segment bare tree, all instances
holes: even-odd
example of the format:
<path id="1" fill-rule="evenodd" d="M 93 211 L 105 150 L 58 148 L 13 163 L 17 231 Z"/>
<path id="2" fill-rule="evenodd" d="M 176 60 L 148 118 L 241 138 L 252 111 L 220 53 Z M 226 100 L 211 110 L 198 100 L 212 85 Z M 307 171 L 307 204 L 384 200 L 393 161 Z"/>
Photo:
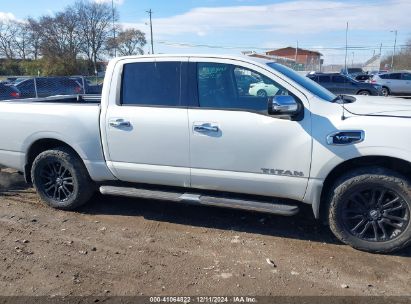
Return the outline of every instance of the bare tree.
<path id="1" fill-rule="evenodd" d="M 40 26 L 42 31 L 41 46 L 41 50 L 44 56 L 59 57 L 61 58 L 76 59 L 80 51 L 80 47 L 82 42 L 82 37 L 78 27 L 78 17 L 75 12 L 68 9 L 58 13 L 53 17 L 47 16 L 40 18 Z"/>
<path id="2" fill-rule="evenodd" d="M 135 55 L 139 55 L 144 54 L 143 46 L 147 43 L 146 41 L 145 34 L 139 30 L 135 29 L 126 29 L 126 30 L 119 32 L 118 36 L 114 39 L 114 38 L 109 39 L 108 43 L 108 47 L 112 49 L 112 46 L 116 46 L 118 51 L 122 56 Z"/>
<path id="3" fill-rule="evenodd" d="M 42 35 L 42 29 L 40 23 L 36 20 L 32 18 L 28 18 L 26 22 L 26 26 L 28 30 L 29 38 L 28 42 L 31 53 L 32 56 L 34 60 L 37 60 L 40 54 L 41 41 Z"/>
<path id="4" fill-rule="evenodd" d="M 30 29 L 28 24 L 24 22 L 14 22 L 15 32 L 14 42 L 15 50 L 19 58 L 26 60 L 30 56 L 32 49 L 31 51 L 30 44 Z"/>
<path id="5" fill-rule="evenodd" d="M 107 41 L 111 34 L 113 17 L 114 15 L 114 21 L 118 21 L 118 14 L 116 10 L 112 8 L 109 4 L 105 3 L 78 1 L 75 5 L 75 11 L 79 18 L 79 26 L 83 40 L 82 50 L 93 67 L 95 72 L 97 69 L 97 61 L 99 60 L 101 52 L 104 48 Z"/>
<path id="6" fill-rule="evenodd" d="M 79 20 L 77 14 L 68 8 L 63 11 L 58 13 L 54 16 L 45 16 L 40 18 L 39 23 L 41 30 L 40 49 L 45 63 L 43 72 L 47 74 L 56 74 L 60 75 L 77 73 L 78 69 L 78 59 L 82 42 L 82 36 L 79 30 L 78 25 Z"/>
<path id="7" fill-rule="evenodd" d="M 14 59 L 15 55 L 15 38 L 17 30 L 16 26 L 15 25 L 12 21 L 0 21 L 0 55 L 8 59 Z"/>
<path id="8" fill-rule="evenodd" d="M 394 57 L 395 67 L 398 70 L 404 69 L 408 70 L 411 69 L 411 39 L 408 39 L 406 46 L 402 48 L 396 53 Z M 392 55 L 392 54 L 389 55 L 384 57 L 381 63 L 382 68 L 384 68 L 391 65 Z"/>

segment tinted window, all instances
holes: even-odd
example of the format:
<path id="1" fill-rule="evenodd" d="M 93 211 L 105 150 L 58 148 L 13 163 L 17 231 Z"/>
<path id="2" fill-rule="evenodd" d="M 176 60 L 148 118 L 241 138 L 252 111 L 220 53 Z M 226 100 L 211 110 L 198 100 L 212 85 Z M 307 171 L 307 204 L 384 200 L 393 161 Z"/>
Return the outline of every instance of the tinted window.
<path id="1" fill-rule="evenodd" d="M 28 80 L 26 80 L 20 83 L 19 84 L 19 88 L 26 89 L 30 89 L 34 90 L 34 80 L 32 79 Z"/>
<path id="2" fill-rule="evenodd" d="M 331 77 L 329 76 L 324 75 L 320 75 L 319 77 L 318 75 L 318 82 L 323 83 L 327 82 L 331 82 Z"/>
<path id="3" fill-rule="evenodd" d="M 388 79 L 401 79 L 401 73 L 394 73 L 390 74 L 384 74 L 387 76 L 383 78 Z"/>
<path id="4" fill-rule="evenodd" d="M 318 81 L 318 76 L 312 75 L 308 75 L 307 77 L 312 80 L 318 82 L 319 80 Z"/>
<path id="5" fill-rule="evenodd" d="M 121 103 L 127 105 L 144 105 L 167 106 L 180 106 L 180 86 L 181 64 L 180 62 L 143 62 L 139 63 L 124 64 L 121 93 Z"/>
<path id="6" fill-rule="evenodd" d="M 350 80 L 340 75 L 336 75 L 338 76 L 333 76 L 332 78 L 333 82 L 338 83 L 344 83 L 351 82 Z"/>
<path id="7" fill-rule="evenodd" d="M 411 80 L 411 73 L 403 73 L 402 75 L 402 79 L 405 80 Z"/>
<path id="8" fill-rule="evenodd" d="M 276 95 L 285 95 L 289 93 L 286 90 L 267 77 L 254 71 L 245 68 L 232 65 L 215 63 L 198 63 L 197 75 L 199 95 L 199 101 L 200 107 L 228 109 L 245 109 L 255 111 L 267 111 L 268 97 Z"/>

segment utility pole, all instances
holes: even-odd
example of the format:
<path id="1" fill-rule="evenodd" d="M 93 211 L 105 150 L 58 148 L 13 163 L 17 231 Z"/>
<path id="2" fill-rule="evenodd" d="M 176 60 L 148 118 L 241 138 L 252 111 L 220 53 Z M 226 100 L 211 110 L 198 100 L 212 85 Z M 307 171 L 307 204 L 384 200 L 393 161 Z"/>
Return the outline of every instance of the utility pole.
<path id="1" fill-rule="evenodd" d="M 354 64 L 354 52 L 352 52 L 352 63 L 351 65 L 353 68 Z"/>
<path id="2" fill-rule="evenodd" d="M 344 72 L 345 74 L 349 73 L 347 71 L 347 63 L 348 47 L 348 23 L 347 21 L 346 28 L 346 43 L 345 58 L 345 62 L 344 66 L 345 70 Z"/>
<path id="3" fill-rule="evenodd" d="M 295 66 L 297 69 L 298 65 L 297 61 L 298 53 L 298 39 L 297 42 L 295 56 Z"/>
<path id="4" fill-rule="evenodd" d="M 149 15 L 150 27 L 151 43 L 151 53 L 154 54 L 153 36 L 152 19 L 152 13 L 153 13 L 151 9 L 147 11 L 146 11 Z"/>
<path id="5" fill-rule="evenodd" d="M 394 68 L 394 59 L 396 48 L 397 34 L 397 30 L 394 30 L 389 32 L 394 32 L 395 34 L 394 47 L 392 56 L 391 69 L 393 72 Z"/>
<path id="6" fill-rule="evenodd" d="M 116 37 L 115 20 L 115 15 L 114 0 L 112 0 L 112 19 L 113 35 L 113 39 L 114 45 L 113 43 L 114 51 L 114 57 L 118 56 L 117 55 L 117 50 Z"/>

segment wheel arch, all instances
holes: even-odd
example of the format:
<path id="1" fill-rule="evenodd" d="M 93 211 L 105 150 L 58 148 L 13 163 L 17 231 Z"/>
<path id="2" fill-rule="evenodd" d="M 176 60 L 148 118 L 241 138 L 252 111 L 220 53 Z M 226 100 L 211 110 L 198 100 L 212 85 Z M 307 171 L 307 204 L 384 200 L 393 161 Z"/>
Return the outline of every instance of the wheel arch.
<path id="1" fill-rule="evenodd" d="M 389 88 L 387 85 L 386 85 L 382 85 L 382 89 L 383 88 L 387 89 L 389 95 L 391 92 L 390 86 Z"/>
<path id="2" fill-rule="evenodd" d="M 411 162 L 399 158 L 387 156 L 362 156 L 347 160 L 337 165 L 329 172 L 324 181 L 321 191 L 318 207 L 313 204 L 314 214 L 322 220 L 325 220 L 327 213 L 327 209 L 328 205 L 327 198 L 335 182 L 343 175 L 355 168 L 377 166 L 394 171 L 406 177 L 411 178 Z"/>
<path id="3" fill-rule="evenodd" d="M 80 155 L 72 146 L 65 142 L 58 139 L 52 138 L 42 138 L 44 139 L 39 139 L 35 141 L 29 146 L 27 150 L 24 168 L 24 175 L 26 182 L 31 183 L 31 175 L 30 173 L 32 165 L 36 157 L 41 153 L 48 150 L 59 147 L 64 147 L 72 151 L 77 157 L 83 161 L 82 157 Z"/>

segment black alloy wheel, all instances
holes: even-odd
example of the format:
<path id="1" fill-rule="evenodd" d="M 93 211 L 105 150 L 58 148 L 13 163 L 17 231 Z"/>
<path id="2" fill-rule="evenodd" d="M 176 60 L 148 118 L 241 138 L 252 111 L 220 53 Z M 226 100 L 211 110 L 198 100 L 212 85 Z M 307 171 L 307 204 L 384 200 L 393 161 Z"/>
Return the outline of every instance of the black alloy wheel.
<path id="1" fill-rule="evenodd" d="M 50 160 L 45 162 L 40 170 L 40 182 L 41 190 L 50 198 L 56 201 L 64 202 L 72 196 L 74 192 L 74 183 L 72 174 L 69 169 L 64 166 L 61 162 L 54 160 Z"/>
<path id="2" fill-rule="evenodd" d="M 375 186 L 373 187 L 367 187 L 360 189 L 353 193 L 349 199 L 345 203 L 343 217 L 343 223 L 347 230 L 354 236 L 363 240 L 375 242 L 392 240 L 402 234 L 409 224 L 410 220 L 410 211 L 403 197 L 398 193 L 390 189 Z"/>

